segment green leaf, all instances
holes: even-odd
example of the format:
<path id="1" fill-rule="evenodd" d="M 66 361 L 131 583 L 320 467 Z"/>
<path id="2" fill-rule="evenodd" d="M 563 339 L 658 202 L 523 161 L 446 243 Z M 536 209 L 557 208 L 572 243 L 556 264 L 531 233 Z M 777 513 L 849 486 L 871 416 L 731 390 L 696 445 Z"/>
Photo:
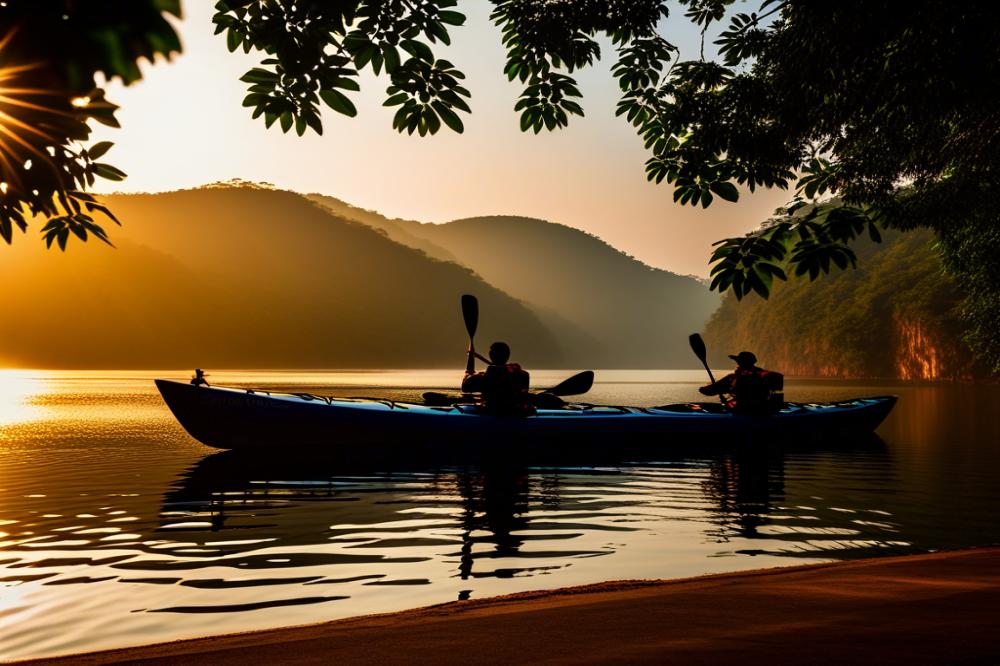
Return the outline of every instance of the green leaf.
<path id="1" fill-rule="evenodd" d="M 354 53 L 354 63 L 358 70 L 362 69 L 371 61 L 373 57 L 378 51 L 377 47 L 373 44 L 369 43 Z"/>
<path id="2" fill-rule="evenodd" d="M 868 228 L 869 235 L 872 241 L 876 243 L 881 243 L 882 239 L 881 235 L 876 225 L 872 223 L 869 223 Z"/>
<path id="3" fill-rule="evenodd" d="M 88 155 L 91 160 L 95 160 L 105 155 L 114 144 L 109 141 L 103 141 L 95 144 L 87 151 Z"/>
<path id="4" fill-rule="evenodd" d="M 520 124 L 520 128 L 522 132 L 527 132 L 530 128 L 532 124 L 533 120 L 533 116 L 534 108 L 530 108 L 521 113 Z"/>
<path id="5" fill-rule="evenodd" d="M 401 47 L 413 56 L 428 63 L 432 63 L 434 59 L 433 53 L 429 46 L 421 42 L 414 40 L 405 40 L 401 43 Z"/>
<path id="6" fill-rule="evenodd" d="M 462 13 L 455 11 L 443 10 L 438 12 L 437 18 L 443 23 L 455 26 L 463 26 L 467 18 Z"/>
<path id="7" fill-rule="evenodd" d="M 441 121 L 433 109 L 427 107 L 423 119 L 426 122 L 427 130 L 432 135 L 437 133 L 441 126 Z"/>
<path id="8" fill-rule="evenodd" d="M 335 89 L 329 89 L 320 91 L 320 96 L 325 103 L 332 109 L 340 113 L 349 117 L 354 117 L 358 114 L 355 106 L 347 96 Z"/>
<path id="9" fill-rule="evenodd" d="M 739 198 L 739 192 L 735 185 L 727 181 L 721 181 L 717 182 L 711 183 L 710 190 L 724 200 L 731 202 L 737 202 Z"/>
<path id="10" fill-rule="evenodd" d="M 398 93 L 387 98 L 383 104 L 383 106 L 395 106 L 401 104 L 410 99 L 409 95 L 406 93 Z"/>
<path id="11" fill-rule="evenodd" d="M 391 45 L 387 44 L 383 46 L 382 51 L 386 72 L 391 75 L 393 73 L 400 67 L 400 57 L 397 49 Z"/>
<path id="12" fill-rule="evenodd" d="M 457 133 L 464 133 L 464 125 L 460 117 L 453 111 L 440 101 L 434 100 L 431 105 L 443 122 L 451 129 Z"/>
<path id="13" fill-rule="evenodd" d="M 311 128 L 319 135 L 323 135 L 323 129 L 322 124 L 320 118 L 316 115 L 311 113 L 305 116 L 304 116 L 306 121 L 310 128 Z"/>
<path id="14" fill-rule="evenodd" d="M 102 163 L 94 163 L 94 173 L 102 178 L 113 181 L 123 181 L 127 176 L 124 172 L 111 165 Z"/>
<path id="15" fill-rule="evenodd" d="M 260 68 L 253 68 L 241 77 L 240 80 L 247 83 L 270 83 L 272 84 L 278 80 L 278 74 L 274 72 Z"/>
<path id="16" fill-rule="evenodd" d="M 241 35 L 237 31 L 230 29 L 227 33 L 227 47 L 230 52 L 235 52 L 240 46 L 243 41 Z"/>

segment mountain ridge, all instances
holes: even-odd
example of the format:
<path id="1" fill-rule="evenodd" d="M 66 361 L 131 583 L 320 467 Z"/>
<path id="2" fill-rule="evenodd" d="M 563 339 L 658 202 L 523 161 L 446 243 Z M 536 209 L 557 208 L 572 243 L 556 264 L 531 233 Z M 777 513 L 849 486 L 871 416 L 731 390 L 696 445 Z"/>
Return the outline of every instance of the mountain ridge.
<path id="1" fill-rule="evenodd" d="M 421 240 L 421 248 L 435 256 L 460 256 L 461 264 L 481 275 L 486 281 L 531 306 L 549 327 L 559 331 L 568 346 L 583 350 L 592 358 L 606 359 L 604 367 L 697 367 L 684 341 L 689 333 L 700 329 L 717 306 L 719 300 L 700 280 L 652 267 L 620 251 L 599 237 L 563 224 L 519 216 L 480 216 L 438 224 L 386 218 L 367 210 L 358 219 L 377 226 L 401 243 L 415 236 Z M 310 199 L 351 213 L 338 198 L 313 194 Z"/>
<path id="2" fill-rule="evenodd" d="M 118 249 L 92 244 L 75 244 L 59 257 L 39 244 L 19 243 L 0 267 L 0 279 L 25 286 L 7 317 L 0 320 L 4 360 L 12 366 L 41 368 L 264 367 L 462 367 L 467 338 L 457 304 L 462 293 L 476 293 L 483 305 L 482 335 L 508 338 L 528 363 L 562 365 L 568 362 L 559 344 L 529 309 L 461 266 L 435 260 L 389 240 L 366 225 L 330 214 L 297 194 L 277 190 L 217 187 L 156 194 L 102 196 L 125 224 L 113 237 Z"/>

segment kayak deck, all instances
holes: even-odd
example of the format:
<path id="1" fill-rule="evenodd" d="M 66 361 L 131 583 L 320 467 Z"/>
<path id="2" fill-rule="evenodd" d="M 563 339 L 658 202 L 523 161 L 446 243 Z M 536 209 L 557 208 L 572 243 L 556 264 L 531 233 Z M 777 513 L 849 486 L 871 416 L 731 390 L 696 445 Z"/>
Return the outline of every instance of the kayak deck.
<path id="1" fill-rule="evenodd" d="M 205 444 L 219 448 L 281 448 L 306 445 L 335 446 L 377 441 L 404 444 L 420 442 L 470 443 L 493 439 L 512 444 L 532 442 L 555 446 L 561 441 L 577 442 L 590 437 L 619 442 L 634 438 L 712 437 L 751 433 L 774 435 L 845 431 L 873 431 L 892 409 L 896 396 L 882 396 L 829 403 L 789 403 L 779 412 L 764 417 L 725 412 L 718 403 L 695 403 L 644 407 L 597 405 L 576 402 L 560 409 L 539 409 L 531 416 L 500 416 L 483 413 L 479 406 L 468 404 L 437 406 L 375 398 L 334 398 L 304 393 L 280 393 L 265 390 L 193 385 L 169 380 L 156 380 L 156 385 L 171 411 L 189 434 Z"/>

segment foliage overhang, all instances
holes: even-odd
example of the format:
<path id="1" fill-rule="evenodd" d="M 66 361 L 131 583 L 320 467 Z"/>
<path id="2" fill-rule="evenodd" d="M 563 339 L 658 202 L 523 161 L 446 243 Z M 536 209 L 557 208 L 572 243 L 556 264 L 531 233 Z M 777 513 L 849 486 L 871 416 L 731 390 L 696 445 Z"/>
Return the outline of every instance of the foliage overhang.
<path id="1" fill-rule="evenodd" d="M 705 207 L 761 187 L 793 190 L 792 201 L 765 227 L 745 237 L 720 240 L 712 257 L 712 289 L 768 296 L 773 280 L 846 268 L 857 261 L 849 243 L 863 233 L 877 240 L 880 228 L 932 227 L 944 240 L 941 248 L 962 254 L 946 262 L 973 284 L 982 267 L 962 238 L 972 219 L 980 228 L 993 229 L 1000 122 L 1000 4 L 986 0 L 953 3 L 946 0 L 818 2 L 803 0 L 547 0 L 493 0 L 492 15 L 508 55 L 504 73 L 523 89 L 515 105 L 523 131 L 557 130 L 584 113 L 575 73 L 602 58 L 601 39 L 610 44 L 620 96 L 617 113 L 637 131 L 649 153 L 645 171 L 649 180 L 671 184 L 676 203 Z M 0 236 L 10 243 L 14 226 L 25 229 L 29 215 L 45 217 L 44 239 L 63 248 L 71 236 L 109 240 L 92 213 L 112 214 L 85 191 L 99 177 L 120 181 L 125 174 L 100 160 L 111 146 L 105 142 L 86 147 L 90 120 L 115 125 L 114 108 L 94 86 L 95 74 L 131 83 L 141 77 L 138 61 L 177 53 L 181 46 L 169 18 L 180 16 L 179 0 L 9 0 L 0 10 L 0 27 L 7 31 L 0 50 Z M 457 66 L 434 53 L 466 19 L 454 0 L 219 0 L 213 21 L 231 50 L 261 53 L 261 63 L 241 77 L 248 87 L 244 105 L 265 124 L 300 134 L 323 131 L 321 107 L 354 117 L 359 72 L 369 70 L 386 84 L 384 105 L 396 108 L 392 127 L 407 134 L 432 135 L 445 128 L 462 133 L 471 95 Z M 717 45 L 718 58 L 685 59 L 664 33 L 664 20 L 673 5 Z"/>

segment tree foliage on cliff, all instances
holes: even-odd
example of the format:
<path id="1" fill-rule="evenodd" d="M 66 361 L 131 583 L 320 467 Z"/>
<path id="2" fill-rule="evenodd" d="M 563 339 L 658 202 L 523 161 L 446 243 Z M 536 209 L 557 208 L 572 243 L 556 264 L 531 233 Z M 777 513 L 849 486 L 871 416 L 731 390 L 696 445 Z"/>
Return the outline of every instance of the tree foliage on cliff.
<path id="1" fill-rule="evenodd" d="M 965 294 L 958 282 L 942 274 L 943 266 L 933 233 L 923 228 L 908 234 L 889 229 L 881 246 L 863 238 L 852 245 L 860 260 L 858 270 L 840 272 L 827 278 L 823 289 L 813 289 L 807 280 L 777 285 L 770 301 L 755 299 L 738 300 L 729 294 L 707 325 L 705 337 L 717 364 L 729 364 L 725 355 L 745 348 L 754 349 L 765 366 L 792 374 L 817 376 L 886 377 L 955 379 L 975 376 L 983 370 L 960 340 L 968 328 L 959 315 Z"/>

